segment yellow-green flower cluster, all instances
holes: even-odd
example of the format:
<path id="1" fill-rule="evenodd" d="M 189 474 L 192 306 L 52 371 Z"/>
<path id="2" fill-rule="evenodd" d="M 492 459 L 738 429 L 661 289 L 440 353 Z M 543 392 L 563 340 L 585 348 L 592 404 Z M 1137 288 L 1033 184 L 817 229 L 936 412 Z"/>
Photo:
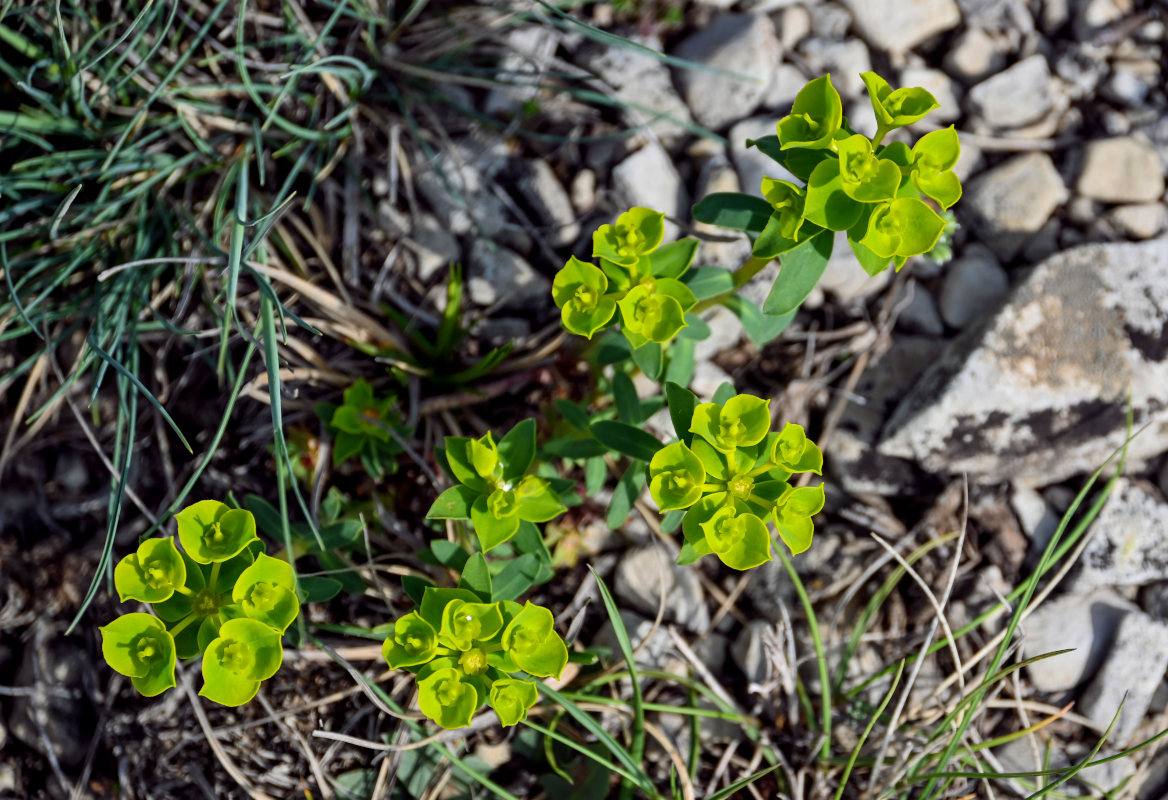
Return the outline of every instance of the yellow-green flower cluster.
<path id="1" fill-rule="evenodd" d="M 809 548 L 813 533 L 812 517 L 822 509 L 824 498 L 823 485 L 796 488 L 788 482 L 794 473 L 822 473 L 822 454 L 799 425 L 787 423 L 781 431 L 772 433 L 769 402 L 748 394 L 738 394 L 721 403 L 706 403 L 695 406 L 688 429 L 677 433 L 683 439 L 659 450 L 649 463 L 650 493 L 662 512 L 686 509 L 681 526 L 692 558 L 712 553 L 733 569 L 746 570 L 772 559 L 768 522 L 773 523 L 781 539 L 796 554 Z"/>

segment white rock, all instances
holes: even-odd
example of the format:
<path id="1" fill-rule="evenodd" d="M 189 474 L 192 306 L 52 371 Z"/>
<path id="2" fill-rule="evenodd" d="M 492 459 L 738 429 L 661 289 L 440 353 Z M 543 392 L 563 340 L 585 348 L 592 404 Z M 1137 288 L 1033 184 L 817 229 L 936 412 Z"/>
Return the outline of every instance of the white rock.
<path id="1" fill-rule="evenodd" d="M 1097 469 L 1123 440 L 1129 389 L 1137 430 L 1150 420 L 1154 423 L 1129 445 L 1129 469 L 1168 450 L 1168 422 L 1162 413 L 1168 406 L 1168 239 L 1145 242 L 1091 245 L 1060 253 L 1039 265 L 1012 292 L 1006 303 L 975 335 L 958 339 L 915 385 L 888 422 L 879 451 L 886 455 L 913 459 L 930 471 L 944 473 L 969 472 L 974 479 L 1045 485 Z"/>
<path id="2" fill-rule="evenodd" d="M 548 163 L 542 159 L 527 160 L 518 160 L 514 168 L 514 179 L 520 202 L 533 212 L 535 222 L 545 228 L 543 235 L 552 248 L 571 244 L 580 234 L 581 230 L 569 195 Z"/>
<path id="3" fill-rule="evenodd" d="M 842 304 L 849 306 L 861 304 L 873 295 L 882 291 L 891 281 L 894 273 L 891 267 L 875 276 L 869 276 L 858 264 L 847 241 L 846 232 L 840 231 L 835 234 L 831 257 L 817 285 L 821 289 L 834 295 Z"/>
<path id="4" fill-rule="evenodd" d="M 406 247 L 414 254 L 417 278 L 427 284 L 438 275 L 444 275 L 452 263 L 460 259 L 461 249 L 456 238 L 443 227 L 431 216 L 423 214 L 418 216 L 410 234 L 404 241 Z"/>
<path id="5" fill-rule="evenodd" d="M 962 115 L 959 95 L 960 89 L 950 77 L 940 70 L 923 67 L 910 67 L 901 71 L 899 86 L 906 87 L 923 87 L 935 97 L 940 107 L 929 114 L 928 119 L 942 125 L 955 121 Z"/>
<path id="6" fill-rule="evenodd" d="M 764 620 L 749 620 L 731 646 L 731 656 L 749 683 L 762 684 L 773 678 L 775 671 L 771 661 L 776 657 L 783 658 L 782 652 L 778 648 L 772 625 Z"/>
<path id="7" fill-rule="evenodd" d="M 801 184 L 798 178 L 756 148 L 746 146 L 747 140 L 754 140 L 769 136 L 776 135 L 777 120 L 774 115 L 756 117 L 741 121 L 732 128 L 728 135 L 730 142 L 730 157 L 737 171 L 741 191 L 749 194 L 760 195 L 762 178 L 765 176 L 794 182 Z"/>
<path id="8" fill-rule="evenodd" d="M 751 244 L 746 234 L 733 231 L 702 222 L 695 222 L 694 228 L 701 241 L 695 259 L 696 264 L 736 269 L 744 264 L 751 256 Z M 716 156 L 709 159 L 703 166 L 698 178 L 696 196 L 699 200 L 710 194 L 741 192 L 741 186 L 736 169 L 725 156 Z"/>
<path id="9" fill-rule="evenodd" d="M 767 16 L 751 14 L 725 14 L 715 18 L 703 28 L 679 43 L 673 55 L 742 77 L 734 77 L 716 72 L 681 68 L 675 73 L 681 93 L 696 119 L 701 125 L 714 130 L 722 129 L 748 116 L 759 106 L 781 58 L 781 47 L 772 22 Z"/>
<path id="10" fill-rule="evenodd" d="M 626 124 L 636 126 L 649 123 L 649 130 L 668 144 L 688 134 L 685 125 L 692 123 L 692 117 L 688 107 L 674 88 L 670 69 L 664 62 L 648 53 L 626 48 L 588 44 L 577 53 L 578 63 L 598 76 L 615 91 L 615 98 L 625 105 L 622 115 Z M 635 40 L 651 49 L 660 49 L 660 43 L 652 40 Z"/>
<path id="11" fill-rule="evenodd" d="M 1093 525 L 1093 534 L 1080 559 L 1080 568 L 1069 589 L 1076 591 L 1087 591 L 1100 586 L 1137 586 L 1164 579 L 1168 572 L 1168 539 L 1163 535 L 1168 528 L 1168 504 L 1151 488 L 1121 478 Z"/>
<path id="12" fill-rule="evenodd" d="M 577 171 L 573 176 L 570 188 L 570 197 L 572 205 L 577 213 L 584 214 L 589 212 L 595 207 L 596 201 L 597 177 L 593 170 L 585 167 Z"/>
<path id="13" fill-rule="evenodd" d="M 448 149 L 441 152 L 415 173 L 415 186 L 431 206 L 443 227 L 455 235 L 467 234 L 474 230 L 477 236 L 494 236 L 503 229 L 507 217 L 502 201 L 493 193 L 491 186 L 496 176 L 505 166 L 509 151 L 506 141 L 497 136 L 484 134 L 457 141 Z"/>
<path id="14" fill-rule="evenodd" d="M 1110 203 L 1138 203 L 1158 200 L 1165 191 L 1164 168 L 1155 147 L 1141 138 L 1126 136 L 1092 141 L 1085 148 L 1082 168 L 1075 189 L 1084 196 Z"/>
<path id="15" fill-rule="evenodd" d="M 1125 234 L 1134 239 L 1140 240 L 1153 238 L 1168 228 L 1168 207 L 1160 203 L 1143 203 L 1117 206 L 1108 213 L 1108 218 L 1116 224 Z"/>
<path id="16" fill-rule="evenodd" d="M 701 361 L 696 363 L 693 377 L 691 381 L 690 388 L 702 402 L 710 402 L 719 386 L 726 382 L 732 382 L 732 377 L 717 365 L 709 361 Z"/>
<path id="17" fill-rule="evenodd" d="M 1113 745 L 1125 746 L 1142 721 L 1168 666 L 1168 626 L 1136 610 L 1126 615 L 1120 624 L 1105 661 L 1086 690 L 1077 707 L 1079 712 L 1091 719 L 1098 730 L 1106 730 L 1116 713 L 1120 712 L 1109 740 Z"/>
<path id="18" fill-rule="evenodd" d="M 954 0 L 844 0 L 845 4 L 852 13 L 856 28 L 869 44 L 880 49 L 899 53 L 909 50 L 938 34 L 956 27 L 961 21 L 960 11 Z"/>
<path id="19" fill-rule="evenodd" d="M 905 283 L 898 296 L 895 306 L 898 310 L 896 321 L 897 329 L 910 333 L 916 333 L 938 337 L 944 335 L 944 325 L 938 310 L 937 304 L 930 291 L 919 283 L 910 278 Z"/>
<path id="20" fill-rule="evenodd" d="M 1009 283 L 1007 274 L 992 256 L 959 257 L 947 268 L 940 298 L 940 313 L 943 320 L 951 327 L 960 329 L 986 313 L 995 310 L 1008 291 Z"/>
<path id="21" fill-rule="evenodd" d="M 664 596 L 664 620 L 677 623 L 697 633 L 704 633 L 710 622 L 701 585 L 694 570 L 688 567 L 681 567 L 674 563 L 676 554 L 660 543 L 654 543 L 628 551 L 618 564 L 613 582 L 613 593 L 632 608 L 654 619 Z"/>
<path id="22" fill-rule="evenodd" d="M 613 169 L 612 176 L 613 185 L 626 207 L 643 206 L 665 213 L 669 217 L 689 219 L 689 195 L 668 153 L 659 144 L 649 143 L 625 159 Z M 665 224 L 666 242 L 678 236 L 678 228 L 676 224 L 667 220 Z"/>
<path id="23" fill-rule="evenodd" d="M 781 10 L 778 17 L 777 26 L 781 44 L 785 50 L 793 49 L 798 43 L 811 33 L 812 27 L 812 18 L 810 13 L 803 5 L 792 5 Z"/>
<path id="24" fill-rule="evenodd" d="M 737 317 L 724 306 L 718 305 L 702 314 L 701 318 L 709 325 L 711 333 L 709 337 L 696 343 L 694 356 L 697 362 L 708 361 L 718 354 L 737 345 L 742 336 L 742 327 Z"/>
<path id="25" fill-rule="evenodd" d="M 811 19 L 812 31 L 815 36 L 841 40 L 845 37 L 852 22 L 851 14 L 847 10 L 831 0 L 824 2 L 819 2 L 814 5 L 815 11 Z"/>
<path id="26" fill-rule="evenodd" d="M 1073 14 L 1073 28 L 1076 38 L 1082 41 L 1088 40 L 1104 28 L 1120 21 L 1134 11 L 1134 0 L 1081 0 L 1072 4 Z"/>
<path id="27" fill-rule="evenodd" d="M 552 60 L 562 36 L 555 28 L 545 25 L 526 25 L 509 29 L 503 36 L 502 46 L 506 49 L 499 63 L 499 70 L 507 75 L 506 85 L 497 86 L 489 91 L 484 102 L 484 108 L 487 114 L 513 114 L 538 93 L 540 84 L 546 80 L 546 75 L 552 67 Z"/>
<path id="28" fill-rule="evenodd" d="M 820 37 L 805 39 L 799 51 L 809 69 L 816 75 L 830 73 L 833 85 L 844 98 L 858 98 L 865 90 L 860 74 L 873 69 L 867 46 L 859 39 L 837 40 Z"/>
<path id="29" fill-rule="evenodd" d="M 968 83 L 973 83 L 1001 70 L 1006 64 L 1008 45 L 1001 37 L 995 36 L 979 28 L 968 28 L 958 36 L 951 48 L 947 51 L 943 59 L 943 65 L 950 75 Z"/>
<path id="30" fill-rule="evenodd" d="M 1121 620 L 1132 606 L 1110 591 L 1091 594 L 1069 594 L 1044 603 L 1022 622 L 1024 657 L 1031 658 L 1056 651 L 1074 648 L 1069 652 L 1038 661 L 1026 667 L 1032 684 L 1039 692 L 1059 692 L 1073 689 L 1092 676 L 1102 663 Z"/>
<path id="31" fill-rule="evenodd" d="M 988 126 L 999 129 L 1020 128 L 1042 120 L 1054 108 L 1055 98 L 1051 83 L 1051 74 L 1045 57 L 1040 54 L 1036 54 L 1020 61 L 972 87 L 968 96 L 974 113 Z"/>
<path id="32" fill-rule="evenodd" d="M 788 113 L 798 93 L 807 82 L 807 78 L 800 69 L 790 64 L 783 63 L 778 67 L 763 99 L 762 107 L 775 110 L 775 121 Z"/>
<path id="33" fill-rule="evenodd" d="M 469 271 L 468 292 L 472 301 L 481 306 L 508 309 L 528 309 L 544 306 L 550 303 L 551 283 L 546 277 L 537 272 L 528 262 L 515 252 L 484 239 L 475 239 L 469 254 Z"/>
<path id="34" fill-rule="evenodd" d="M 1011 505 L 1024 532 L 1031 541 L 1030 553 L 1039 556 L 1046 548 L 1057 529 L 1061 519 L 1045 501 L 1040 493 L 1026 486 L 1016 485 L 1012 489 L 1010 499 Z"/>
<path id="35" fill-rule="evenodd" d="M 959 211 L 971 215 L 973 226 L 987 245 L 1003 260 L 1009 260 L 1021 250 L 1030 236 L 1040 230 L 1058 206 L 1068 200 L 1069 194 L 1049 155 L 1040 151 L 1016 156 L 982 173 L 967 185 Z"/>

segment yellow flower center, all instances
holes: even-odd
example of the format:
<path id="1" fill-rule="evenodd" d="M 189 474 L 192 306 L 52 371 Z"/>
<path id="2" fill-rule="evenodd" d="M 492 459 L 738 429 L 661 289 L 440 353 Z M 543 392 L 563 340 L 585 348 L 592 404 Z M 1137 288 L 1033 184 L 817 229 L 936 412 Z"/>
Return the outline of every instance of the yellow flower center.
<path id="1" fill-rule="evenodd" d="M 484 673 L 488 667 L 487 657 L 483 650 L 479 648 L 473 648 L 463 653 L 459 660 L 459 665 L 467 675 L 478 675 Z"/>
<path id="2" fill-rule="evenodd" d="M 595 289 L 586 285 L 582 284 L 575 288 L 572 300 L 570 302 L 576 310 L 584 312 L 593 310 L 597 305 L 600 295 Z"/>

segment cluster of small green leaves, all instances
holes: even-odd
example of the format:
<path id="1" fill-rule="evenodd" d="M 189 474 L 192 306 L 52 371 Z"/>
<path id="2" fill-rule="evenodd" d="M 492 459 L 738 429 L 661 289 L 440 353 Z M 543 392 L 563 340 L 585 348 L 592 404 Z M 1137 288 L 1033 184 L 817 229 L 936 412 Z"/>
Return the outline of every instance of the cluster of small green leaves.
<path id="1" fill-rule="evenodd" d="M 366 472 L 376 480 L 397 471 L 397 456 L 403 452 L 397 438 L 409 433 L 393 410 L 395 399 L 392 395 L 378 397 L 369 383 L 362 378 L 344 391 L 342 405 L 321 404 L 317 409 L 318 414 L 328 425 L 333 434 L 332 463 L 337 466 L 350 459 L 359 458 Z"/>
<path id="2" fill-rule="evenodd" d="M 281 637 L 298 615 L 300 607 L 291 564 L 266 555 L 256 532 L 256 520 L 248 510 L 230 508 L 217 500 L 196 502 L 175 515 L 182 552 L 175 545 L 173 537 L 147 539 L 115 566 L 114 583 L 122 601 L 135 600 L 154 605 L 155 615 L 137 612 L 126 614 L 101 628 L 103 657 L 114 670 L 129 677 L 139 693 L 151 698 L 176 685 L 175 658 L 188 659 L 202 654 L 203 696 L 226 706 L 239 706 L 254 697 L 261 682 L 278 672 L 283 656 Z"/>
<path id="3" fill-rule="evenodd" d="M 662 245 L 664 234 L 664 214 L 644 207 L 635 207 L 619 216 L 614 224 L 600 226 L 593 236 L 593 256 L 600 266 L 571 257 L 553 281 L 553 297 L 567 331 L 590 338 L 598 332 L 617 322 L 619 310 L 620 329 L 633 348 L 667 344 L 687 325 L 685 314 L 697 304 L 697 297 L 682 280 L 693 260 L 699 241 L 689 238 Z"/>
<path id="4" fill-rule="evenodd" d="M 493 600 L 489 574 L 481 554 L 477 554 L 458 588 L 445 589 L 426 586 L 417 609 L 395 620 L 383 645 L 383 655 L 390 669 L 406 669 L 418 676 L 418 704 L 423 713 L 443 728 L 458 728 L 470 724 L 472 718 L 486 703 L 496 711 L 503 725 L 511 726 L 526 718 L 527 712 L 538 700 L 537 684 L 525 677 L 559 678 L 569 658 L 566 644 L 554 629 L 554 617 L 548 609 L 528 602 L 525 606 L 510 600 Z"/>
<path id="5" fill-rule="evenodd" d="M 813 518 L 824 506 L 824 486 L 793 487 L 788 481 L 794 473 L 822 474 L 822 453 L 799 425 L 787 422 L 780 432 L 771 431 L 770 402 L 749 394 L 737 394 L 723 401 L 689 405 L 691 413 L 671 408 L 671 414 L 679 440 L 659 450 L 649 462 L 649 491 L 661 512 L 684 512 L 681 522 L 685 543 L 677 563 L 690 563 L 711 552 L 728 566 L 742 571 L 771 560 L 769 520 L 794 555 L 803 552 L 812 544 Z"/>

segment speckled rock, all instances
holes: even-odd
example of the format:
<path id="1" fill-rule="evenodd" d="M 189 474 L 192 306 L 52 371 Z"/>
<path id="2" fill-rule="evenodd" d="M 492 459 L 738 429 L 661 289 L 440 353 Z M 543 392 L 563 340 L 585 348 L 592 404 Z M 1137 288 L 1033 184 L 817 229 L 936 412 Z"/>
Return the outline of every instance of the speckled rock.
<path id="1" fill-rule="evenodd" d="M 551 283 L 546 277 L 539 273 L 522 257 L 513 251 L 484 239 L 476 239 L 471 248 L 468 259 L 469 265 L 468 293 L 472 301 L 485 307 L 497 306 L 503 309 L 520 309 L 551 304 Z"/>
<path id="2" fill-rule="evenodd" d="M 1134 607 L 1112 592 L 1101 591 L 1087 594 L 1068 594 L 1042 604 L 1022 624 L 1024 657 L 1029 658 L 1067 649 L 1072 651 L 1034 662 L 1026 668 L 1032 685 L 1040 692 L 1059 692 L 1074 689 L 1092 676 L 1098 670 L 1114 640 L 1116 631 L 1122 619 Z"/>
<path id="3" fill-rule="evenodd" d="M 690 207 L 689 194 L 668 153 L 658 143 L 649 143 L 625 159 L 613 169 L 612 178 L 613 184 L 625 207 L 644 206 L 665 213 L 668 218 L 688 219 Z M 666 219 L 665 228 L 666 242 L 676 238 L 679 232 L 676 224 Z"/>
<path id="4" fill-rule="evenodd" d="M 1122 479 L 1114 489 L 1093 525 L 1094 532 L 1079 561 L 1079 569 L 1068 589 L 1080 592 L 1103 586 L 1137 586 L 1163 579 L 1168 573 L 1168 539 L 1164 534 L 1168 529 L 1168 505 L 1154 487 Z"/>
<path id="5" fill-rule="evenodd" d="M 1154 147 L 1144 140 L 1136 137 L 1124 136 L 1090 142 L 1085 149 L 1082 168 L 1075 187 L 1080 195 L 1110 203 L 1140 203 L 1158 200 L 1165 192 L 1164 168 Z"/>
<path id="6" fill-rule="evenodd" d="M 1079 712 L 1090 718 L 1099 731 L 1106 730 L 1119 710 L 1109 742 L 1122 747 L 1127 744 L 1144 717 L 1168 667 L 1168 626 L 1137 610 L 1125 616 L 1119 626 L 1104 663 L 1089 685 L 1078 705 Z"/>
<path id="7" fill-rule="evenodd" d="M 957 339 L 911 390 L 890 419 L 878 449 L 884 455 L 913 459 L 935 473 L 970 473 L 970 477 L 1045 485 L 1097 468 L 1123 440 L 1128 391 L 1132 397 L 1136 428 L 1151 420 L 1152 425 L 1130 444 L 1129 469 L 1168 448 L 1168 316 L 1168 240 L 1090 245 L 1061 253 L 1040 264 L 1013 292 L 999 312 Z"/>
<path id="8" fill-rule="evenodd" d="M 961 13 L 954 0 L 844 0 L 845 4 L 852 13 L 854 24 L 861 36 L 873 46 L 887 51 L 900 52 L 906 51 L 938 34 L 953 28 L 961 23 Z"/>

